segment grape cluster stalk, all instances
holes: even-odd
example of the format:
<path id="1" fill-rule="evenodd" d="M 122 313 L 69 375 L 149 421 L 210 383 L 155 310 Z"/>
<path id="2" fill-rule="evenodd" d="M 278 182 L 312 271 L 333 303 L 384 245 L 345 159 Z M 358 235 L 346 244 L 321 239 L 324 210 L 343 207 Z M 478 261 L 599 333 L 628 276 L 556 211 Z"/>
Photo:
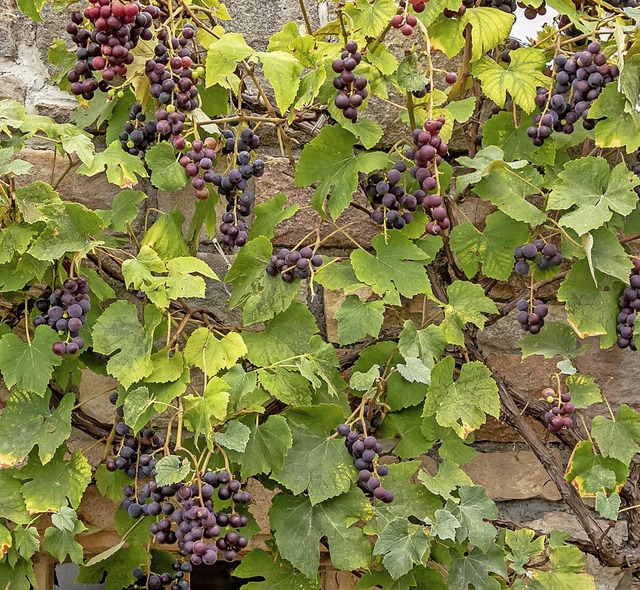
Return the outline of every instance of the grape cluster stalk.
<path id="1" fill-rule="evenodd" d="M 535 263 L 540 270 L 544 271 L 561 264 L 563 260 L 563 256 L 557 246 L 551 243 L 546 243 L 541 239 L 537 239 L 530 243 L 516 247 L 514 252 L 515 264 L 514 269 L 517 274 L 524 276 L 528 275 L 532 264 Z"/>
<path id="2" fill-rule="evenodd" d="M 576 124 L 581 118 L 584 129 L 589 130 L 595 128 L 596 120 L 589 117 L 590 107 L 607 84 L 617 79 L 620 69 L 615 65 L 608 65 L 606 57 L 599 42 L 593 40 L 586 49 L 571 56 L 559 53 L 555 59 L 555 86 L 550 95 L 547 88 L 538 88 L 535 102 L 544 112 L 534 115 L 534 125 L 527 128 L 527 135 L 532 139 L 535 146 L 542 146 L 553 130 L 567 134 L 573 133 Z"/>
<path id="3" fill-rule="evenodd" d="M 354 122 L 358 119 L 358 110 L 368 95 L 366 77 L 362 75 L 356 75 L 355 70 L 362 60 L 362 56 L 355 41 L 350 41 L 346 45 L 341 57 L 333 61 L 332 66 L 333 71 L 337 74 L 333 81 L 334 88 L 339 91 L 335 98 L 335 106 L 342 110 L 344 117 Z"/>
<path id="4" fill-rule="evenodd" d="M 393 492 L 384 488 L 380 479 L 388 474 L 390 469 L 385 465 L 377 465 L 376 456 L 382 452 L 382 446 L 374 436 L 365 434 L 352 429 L 346 424 L 341 424 L 336 428 L 339 435 L 345 437 L 345 446 L 353 458 L 353 465 L 359 470 L 358 481 L 361 488 L 366 493 L 385 503 L 391 503 L 394 499 Z"/>
<path id="5" fill-rule="evenodd" d="M 556 433 L 563 429 L 567 429 L 573 427 L 573 420 L 571 417 L 575 412 L 575 406 L 571 400 L 572 399 L 570 393 L 563 393 L 559 395 L 550 387 L 541 392 L 546 401 L 552 405 L 551 410 L 544 415 L 548 423 L 548 428 L 551 433 Z"/>
<path id="6" fill-rule="evenodd" d="M 283 281 L 290 284 L 295 278 L 304 279 L 310 278 L 315 271 L 323 264 L 323 260 L 322 256 L 315 254 L 312 248 L 307 246 L 299 249 L 290 250 L 285 248 L 281 249 L 277 254 L 272 256 L 266 268 L 267 274 L 274 277 L 280 275 Z"/>
<path id="7" fill-rule="evenodd" d="M 46 289 L 35 303 L 40 315 L 34 316 L 34 326 L 47 325 L 56 331 L 61 339 L 53 343 L 52 348 L 53 353 L 59 356 L 76 354 L 85 347 L 85 341 L 80 335 L 80 331 L 86 320 L 86 315 L 91 308 L 88 279 L 84 276 L 80 276 L 74 279 L 70 278 L 64 281 L 62 289 Z"/>
<path id="8" fill-rule="evenodd" d="M 154 20 L 160 16 L 160 9 L 154 5 L 149 5 L 143 8 L 139 2 L 122 2 L 118 0 L 90 0 L 91 4 L 83 11 L 72 12 L 71 20 L 66 30 L 77 47 L 75 67 L 67 75 L 72 93 L 90 101 L 98 88 L 105 91 L 116 76 L 124 76 L 127 72 L 127 66 L 133 63 L 134 57 L 130 50 L 136 47 L 140 39 L 149 40 L 153 37 L 152 25 Z M 101 82 L 95 76 L 95 72 L 101 72 Z"/>
<path id="9" fill-rule="evenodd" d="M 640 308 L 640 258 L 635 258 L 629 280 L 629 287 L 625 289 L 618 302 L 620 310 L 617 319 L 617 346 L 622 349 L 629 348 L 634 351 L 637 350 L 636 343 L 634 337 L 634 326 L 636 317 Z"/>

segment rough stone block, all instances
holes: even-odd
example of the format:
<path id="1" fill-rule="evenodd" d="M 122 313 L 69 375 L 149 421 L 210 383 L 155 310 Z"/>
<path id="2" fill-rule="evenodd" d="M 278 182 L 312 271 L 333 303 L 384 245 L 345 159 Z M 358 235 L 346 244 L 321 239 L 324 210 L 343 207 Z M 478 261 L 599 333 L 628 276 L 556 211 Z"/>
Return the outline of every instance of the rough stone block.
<path id="1" fill-rule="evenodd" d="M 513 452 L 494 452 L 480 453 L 469 463 L 461 467 L 477 485 L 485 487 L 489 496 L 495 501 L 518 500 L 537 498 L 555 501 L 562 499 L 560 494 L 543 467 L 531 451 L 515 451 Z"/>
<path id="2" fill-rule="evenodd" d="M 0 0 L 0 13 L 2 16 L 2 34 L 0 34 L 0 58 L 15 58 L 17 47 L 16 38 L 16 30 L 17 8 L 15 4 L 12 0 Z"/>
<path id="3" fill-rule="evenodd" d="M 100 375 L 89 370 L 82 370 L 82 380 L 79 389 L 79 396 L 78 401 L 83 404 L 82 408 L 85 413 L 92 417 L 105 423 L 112 423 L 115 416 L 114 406 L 109 401 L 109 395 L 112 391 L 116 391 L 118 387 L 117 381 L 113 378 Z"/>
<path id="4" fill-rule="evenodd" d="M 24 103 L 26 98 L 26 86 L 22 81 L 12 74 L 0 74 L 0 100 L 9 99 Z M 0 44 L 2 43 L 1 39 Z"/>

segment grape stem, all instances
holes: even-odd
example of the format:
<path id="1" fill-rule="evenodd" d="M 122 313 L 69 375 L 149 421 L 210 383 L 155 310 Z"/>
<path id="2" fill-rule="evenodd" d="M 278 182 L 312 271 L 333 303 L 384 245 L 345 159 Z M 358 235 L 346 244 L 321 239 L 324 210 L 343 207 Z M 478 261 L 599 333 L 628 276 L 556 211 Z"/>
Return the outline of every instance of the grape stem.
<path id="1" fill-rule="evenodd" d="M 304 21 L 307 32 L 309 35 L 313 35 L 313 30 L 306 8 L 304 1 L 305 0 L 298 0 Z"/>

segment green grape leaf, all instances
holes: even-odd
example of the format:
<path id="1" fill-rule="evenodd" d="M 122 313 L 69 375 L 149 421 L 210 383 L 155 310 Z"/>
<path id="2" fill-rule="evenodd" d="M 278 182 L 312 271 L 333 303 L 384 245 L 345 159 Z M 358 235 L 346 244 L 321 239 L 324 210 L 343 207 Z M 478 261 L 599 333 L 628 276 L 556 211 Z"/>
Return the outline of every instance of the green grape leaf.
<path id="1" fill-rule="evenodd" d="M 222 368 L 231 368 L 242 357 L 247 353 L 247 348 L 241 335 L 236 332 L 229 332 L 218 340 L 211 330 L 205 328 L 199 328 L 190 335 L 184 350 L 185 359 L 190 364 L 199 368 L 210 376 L 217 374 Z"/>
<path id="2" fill-rule="evenodd" d="M 431 370 L 420 359 L 413 357 L 405 357 L 405 363 L 400 363 L 396 365 L 396 369 L 405 380 L 412 383 L 418 383 L 429 384 L 431 380 Z"/>
<path id="3" fill-rule="evenodd" d="M 25 527 L 18 526 L 13 529 L 12 533 L 14 538 L 13 546 L 21 557 L 26 560 L 30 560 L 33 555 L 37 552 L 40 547 L 40 539 L 37 528 L 31 526 Z"/>
<path id="4" fill-rule="evenodd" d="M 16 564 L 12 565 L 7 562 L 9 561 L 0 562 L 0 587 L 4 589 L 17 590 L 31 590 L 36 587 L 37 582 L 34 571 L 33 560 L 20 559 Z M 21 0 L 18 4 L 23 4 L 31 0 Z"/>
<path id="5" fill-rule="evenodd" d="M 295 186 L 307 186 L 319 181 L 311 204 L 320 212 L 324 211 L 325 200 L 330 193 L 328 211 L 334 220 L 349 206 L 353 194 L 357 188 L 359 172 L 366 174 L 385 167 L 388 162 L 388 156 L 382 152 L 364 152 L 354 155 L 353 149 L 356 139 L 352 133 L 337 125 L 324 127 L 316 138 L 305 145 L 297 165 L 295 181 Z"/>
<path id="6" fill-rule="evenodd" d="M 428 472 L 421 470 L 418 475 L 419 480 L 430 492 L 443 498 L 448 501 L 457 502 L 458 500 L 452 496 L 453 492 L 463 485 L 472 487 L 473 483 L 467 475 L 457 464 L 445 459 L 439 464 L 438 471 L 435 476 L 431 476 Z"/>
<path id="7" fill-rule="evenodd" d="M 513 252 L 515 247 L 528 242 L 530 235 L 529 230 L 526 224 L 513 220 L 500 210 L 487 216 L 485 230 L 481 233 L 473 224 L 468 222 L 454 227 L 450 235 L 450 245 L 460 265 L 468 277 L 472 277 L 478 272 L 481 262 L 483 274 L 489 277 L 504 281 L 508 279 L 512 272 L 514 263 Z"/>
<path id="8" fill-rule="evenodd" d="M 370 3 L 366 0 L 355 0 L 355 3 L 349 3 L 345 5 L 344 10 L 347 15 L 352 19 L 353 25 L 356 29 L 361 29 L 368 37 L 375 38 L 384 30 L 390 20 L 396 12 L 396 6 L 393 0 L 378 0 L 374 3 Z"/>
<path id="9" fill-rule="evenodd" d="M 242 586 L 248 590 L 317 590 L 320 585 L 317 577 L 308 577 L 296 571 L 289 562 L 267 553 L 263 550 L 256 548 L 244 556 L 239 566 L 235 568 L 233 573 L 234 577 L 243 579 L 252 578 L 264 578 L 264 581 L 250 581 Z"/>
<path id="10" fill-rule="evenodd" d="M 386 415 L 381 427 L 381 435 L 385 438 L 392 438 L 396 436 L 400 436 L 400 440 L 394 448 L 394 454 L 403 459 L 416 458 L 425 453 L 433 446 L 434 442 L 426 439 L 421 430 L 422 417 L 420 407 L 415 407 L 395 412 L 391 412 Z M 376 368 L 376 377 L 379 375 Z"/>
<path id="11" fill-rule="evenodd" d="M 572 210 L 561 217 L 560 223 L 582 235 L 601 226 L 612 218 L 614 212 L 627 216 L 636 206 L 637 196 L 633 190 L 635 176 L 627 167 L 625 163 L 621 163 L 610 170 L 608 161 L 601 157 L 590 157 L 567 161 L 549 196 L 547 204 L 547 209 Z"/>
<path id="12" fill-rule="evenodd" d="M 312 393 L 309 382 L 306 377 L 295 371 L 280 367 L 276 367 L 269 369 L 262 369 L 258 371 L 258 378 L 262 387 L 270 394 L 285 404 L 293 406 L 307 405 L 312 403 Z"/>
<path id="13" fill-rule="evenodd" d="M 161 216 L 146 233 L 142 239 L 141 246 L 149 246 L 159 255 L 162 260 L 167 261 L 179 257 L 189 257 L 189 252 L 182 233 L 182 227 L 185 217 L 177 207 L 170 213 L 166 213 Z"/>
<path id="14" fill-rule="evenodd" d="M 72 514 L 71 527 L 61 527 L 55 526 L 46 528 L 42 547 L 60 562 L 64 562 L 68 555 L 72 562 L 80 564 L 83 562 L 83 556 L 84 550 L 81 544 L 75 540 L 75 536 L 87 530 L 87 528 L 82 522 L 78 520 L 75 511 L 71 510 Z"/>
<path id="15" fill-rule="evenodd" d="M 557 295 L 558 301 L 564 302 L 568 320 L 577 332 L 581 338 L 600 335 L 602 348 L 610 346 L 617 340 L 616 325 L 616 318 L 618 311 L 618 297 L 621 284 L 597 271 L 595 273 L 597 284 L 595 284 L 586 260 L 581 260 L 574 264 L 558 290 Z"/>
<path id="16" fill-rule="evenodd" d="M 286 455 L 293 445 L 291 430 L 284 416 L 271 415 L 263 423 L 253 426 L 243 453 L 230 452 L 230 458 L 241 465 L 241 475 L 243 479 L 258 474 L 268 474 L 282 469 Z"/>
<path id="17" fill-rule="evenodd" d="M 191 472 L 191 467 L 189 461 L 182 458 L 176 455 L 168 455 L 159 459 L 156 465 L 156 482 L 158 486 L 163 486 L 175 484 L 186 480 Z"/>
<path id="18" fill-rule="evenodd" d="M 24 500 L 21 494 L 21 485 L 8 471 L 0 470 L 0 485 L 3 492 L 0 498 L 0 518 L 5 518 L 19 524 L 27 523 L 30 519 L 27 514 Z"/>
<path id="19" fill-rule="evenodd" d="M 623 246 L 619 241 L 615 232 L 605 227 L 602 227 L 583 237 L 587 259 L 592 269 L 596 269 L 605 274 L 617 278 L 623 282 L 627 282 L 629 277 L 629 262 L 627 254 Z"/>
<path id="20" fill-rule="evenodd" d="M 592 422 L 591 434 L 603 455 L 616 459 L 628 464 L 636 453 L 640 451 L 640 415 L 633 410 L 625 403 L 618 408 L 615 421 L 603 416 L 596 416 Z"/>
<path id="21" fill-rule="evenodd" d="M 351 262 L 357 278 L 364 283 L 368 284 L 376 294 L 384 298 L 391 305 L 400 305 L 400 295 L 410 298 L 421 293 L 430 293 L 431 287 L 424 265 L 428 255 L 401 233 L 397 231 L 390 231 L 386 242 L 383 234 L 379 234 L 371 241 L 375 251 L 375 255 L 361 249 L 354 250 L 351 255 Z"/>
<path id="22" fill-rule="evenodd" d="M 369 542 L 362 529 L 350 525 L 359 520 L 369 520 L 373 515 L 373 509 L 364 495 L 356 488 L 352 488 L 347 493 L 314 505 L 304 496 L 295 496 L 285 493 L 280 493 L 274 497 L 272 506 L 269 512 L 269 519 L 280 554 L 305 575 L 311 578 L 317 576 L 320 557 L 319 543 L 323 536 L 328 540 L 331 561 L 334 567 L 349 571 L 368 566 L 371 553 Z"/>
<path id="23" fill-rule="evenodd" d="M 116 298 L 115 292 L 111 286 L 93 269 L 89 268 L 83 268 L 83 272 L 88 278 L 91 289 L 91 293 L 101 302 L 102 302 Z"/>
<path id="24" fill-rule="evenodd" d="M 78 174 L 86 175 L 90 177 L 102 173 L 106 170 L 107 181 L 123 188 L 130 188 L 136 185 L 138 181 L 137 176 L 144 178 L 148 177 L 144 164 L 140 158 L 132 155 L 124 151 L 121 146 L 119 140 L 115 140 L 102 152 L 96 153 L 90 164 L 83 163 L 77 170 Z"/>
<path id="25" fill-rule="evenodd" d="M 591 441 L 580 441 L 575 447 L 568 464 L 565 479 L 570 482 L 574 482 L 580 494 L 585 497 L 594 496 L 593 492 L 587 484 L 589 477 L 594 469 L 599 468 L 605 469 L 611 471 L 615 474 L 615 479 L 616 487 L 610 491 L 619 491 L 624 484 L 629 474 L 629 469 L 628 465 L 618 460 L 597 454 Z"/>
<path id="26" fill-rule="evenodd" d="M 357 371 L 353 372 L 349 382 L 349 388 L 359 391 L 365 391 L 369 390 L 380 376 L 379 370 L 381 366 L 375 364 L 366 372 L 361 372 Z"/>
<path id="27" fill-rule="evenodd" d="M 43 464 L 48 463 L 53 457 L 56 451 L 69 437 L 71 433 L 71 415 L 75 400 L 74 395 L 70 394 L 64 396 L 57 408 L 50 410 L 51 393 L 49 392 L 42 398 L 26 391 L 16 391 L 9 396 L 2 414 L 0 414 L 0 466 L 4 468 L 11 467 L 24 461 L 34 447 L 38 445 L 38 455 Z"/>
<path id="28" fill-rule="evenodd" d="M 585 354 L 591 349 L 591 343 L 579 346 L 575 332 L 568 325 L 558 322 L 546 322 L 544 331 L 537 335 L 527 334 L 520 340 L 519 344 L 522 350 L 522 357 L 523 359 L 533 355 L 540 355 L 546 358 L 552 358 L 555 356 L 561 356 L 566 359 L 576 358 Z"/>
<path id="29" fill-rule="evenodd" d="M 460 6 L 457 4 L 456 0 L 430 0 L 426 5 L 425 9 L 420 13 L 416 14 L 416 17 L 428 28 L 437 18 L 441 16 L 444 10 L 457 11 Z"/>
<path id="30" fill-rule="evenodd" d="M 488 368 L 478 361 L 464 364 L 457 381 L 453 380 L 455 365 L 454 357 L 447 357 L 434 366 L 431 377 L 431 384 L 428 390 L 423 413 L 424 417 L 435 415 L 437 421 L 441 426 L 453 428 L 462 439 L 469 433 L 483 425 L 488 414 L 498 418 L 500 410 L 500 404 L 497 386 Z"/>
<path id="31" fill-rule="evenodd" d="M 255 218 L 252 224 L 248 239 L 250 241 L 259 236 L 264 236 L 271 240 L 275 234 L 275 227 L 280 223 L 292 217 L 299 209 L 299 205 L 295 203 L 285 208 L 287 197 L 285 193 L 282 192 L 271 198 L 256 206 L 253 211 Z"/>
<path id="32" fill-rule="evenodd" d="M 151 172 L 150 180 L 153 186 L 160 190 L 172 192 L 178 191 L 186 186 L 188 179 L 185 171 L 176 158 L 176 153 L 172 145 L 168 141 L 163 141 L 158 143 L 145 152 L 145 161 Z"/>
<path id="33" fill-rule="evenodd" d="M 217 432 L 215 436 L 217 444 L 226 449 L 241 453 L 245 452 L 246 447 L 250 437 L 251 431 L 249 427 L 242 423 L 236 420 L 232 420 L 226 423 L 226 430 L 223 432 Z"/>
<path id="34" fill-rule="evenodd" d="M 484 93 L 499 106 L 504 107 L 508 92 L 514 102 L 528 114 L 536 108 L 534 100 L 539 86 L 548 87 L 549 79 L 543 72 L 547 61 L 544 51 L 529 47 L 523 47 L 510 52 L 510 62 L 504 67 L 488 56 L 482 56 L 473 66 L 473 75 L 480 80 Z"/>
<path id="35" fill-rule="evenodd" d="M 399 85 L 406 91 L 423 91 L 429 82 L 429 78 L 422 73 L 415 53 L 411 53 L 402 60 L 398 66 L 396 74 L 396 78 Z"/>
<path id="36" fill-rule="evenodd" d="M 509 549 L 507 557 L 510 563 L 510 567 L 517 573 L 521 575 L 525 575 L 526 571 L 524 567 L 532 558 L 541 554 L 545 549 L 545 540 L 543 536 L 535 538 L 535 531 L 528 529 L 514 530 L 505 530 L 505 543 Z"/>
<path id="37" fill-rule="evenodd" d="M 253 51 L 247 44 L 242 35 L 238 33 L 226 33 L 216 40 L 208 46 L 206 61 L 206 86 L 209 87 L 225 80 L 225 78 L 234 72 L 238 62 L 252 55 Z"/>
<path id="38" fill-rule="evenodd" d="M 100 464 L 94 474 L 95 481 L 100 494 L 109 499 L 115 503 L 119 503 L 122 499 L 122 490 L 123 486 L 128 484 L 130 480 L 126 476 L 123 470 L 117 470 L 113 472 L 108 471 L 105 464 Z"/>
<path id="39" fill-rule="evenodd" d="M 464 31 L 468 23 L 466 15 L 461 18 L 447 18 L 441 13 L 429 27 L 429 36 L 432 48 L 443 52 L 450 59 L 454 57 L 461 51 L 465 44 Z"/>
<path id="40" fill-rule="evenodd" d="M 281 468 L 273 471 L 272 478 L 297 495 L 307 490 L 312 507 L 326 500 L 347 492 L 355 479 L 356 474 L 352 466 L 352 459 L 344 446 L 344 442 L 338 438 L 331 438 L 335 428 L 343 419 L 340 411 L 337 415 L 333 412 L 333 423 L 331 428 L 323 430 L 321 422 L 313 429 L 307 425 L 289 421 L 293 443 L 285 458 Z M 312 415 L 320 415 L 324 406 L 310 406 L 305 409 Z M 316 457 L 313 462 L 309 462 L 309 457 Z M 326 421 L 331 416 L 323 416 Z"/>
<path id="41" fill-rule="evenodd" d="M 373 551 L 374 555 L 382 555 L 382 563 L 395 581 L 406 574 L 416 565 L 422 564 L 429 548 L 429 537 L 425 534 L 423 526 L 410 523 L 406 518 L 399 517 L 390 521 L 380 533 Z"/>
<path id="42" fill-rule="evenodd" d="M 497 545 L 493 545 L 485 552 L 475 549 L 469 554 L 454 558 L 451 563 L 449 574 L 449 585 L 452 590 L 468 590 L 471 585 L 477 590 L 500 590 L 503 586 L 490 574 L 496 574 L 506 579 L 508 575 L 503 550 Z"/>
<path id="43" fill-rule="evenodd" d="M 152 419 L 159 413 L 166 411 L 168 405 L 172 402 L 175 397 L 184 393 L 189 377 L 189 372 L 185 371 L 181 376 L 181 378 L 171 383 L 154 385 L 150 383 L 130 391 L 126 395 L 124 403 L 124 415 L 127 425 L 128 423 L 136 434 Z"/>
<path id="44" fill-rule="evenodd" d="M 399 337 L 398 348 L 404 358 L 413 357 L 419 358 L 428 368 L 433 368 L 434 361 L 440 358 L 444 352 L 447 342 L 439 327 L 432 324 L 422 329 L 418 330 L 412 320 L 406 320 Z"/>
<path id="45" fill-rule="evenodd" d="M 456 537 L 457 542 L 461 543 L 466 539 L 480 549 L 486 551 L 491 547 L 497 531 L 493 525 L 484 520 L 498 517 L 498 510 L 495 504 L 487 495 L 485 489 L 479 486 L 466 485 L 459 488 L 458 492 L 459 498 L 459 504 L 452 500 L 448 500 L 445 508 L 451 512 L 461 524 L 460 528 L 457 532 Z"/>
<path id="46" fill-rule="evenodd" d="M 184 397 L 184 419 L 190 429 L 198 436 L 204 435 L 209 447 L 213 448 L 213 428 L 225 419 L 229 400 L 229 387 L 226 382 L 217 377 L 213 377 L 208 383 L 204 392 L 204 396 L 190 394 Z"/>
<path id="47" fill-rule="evenodd" d="M 448 287 L 447 292 L 449 302 L 444 308 L 445 318 L 440 327 L 448 342 L 452 344 L 464 346 L 464 331 L 466 323 L 471 323 L 483 330 L 486 320 L 485 314 L 493 314 L 498 312 L 495 303 L 485 295 L 481 285 L 465 281 L 457 281 Z"/>
<path id="48" fill-rule="evenodd" d="M 600 491 L 596 495 L 595 508 L 599 515 L 606 519 L 614 521 L 618 520 L 618 513 L 621 503 L 621 498 L 617 493 L 613 493 L 608 497 Z"/>
<path id="49" fill-rule="evenodd" d="M 267 236 L 259 236 L 247 243 L 236 255 L 233 263 L 226 276 L 225 281 L 233 286 L 232 294 L 229 300 L 229 308 L 242 307 L 244 312 L 244 321 L 247 325 L 267 320 L 284 311 L 290 306 L 298 293 L 298 282 L 286 283 L 279 277 L 271 277 L 264 271 L 271 257 L 273 247 L 270 240 Z"/>
<path id="50" fill-rule="evenodd" d="M 22 492 L 28 512 L 32 514 L 38 512 L 59 512 L 61 508 L 69 503 L 73 508 L 77 508 L 84 492 L 91 480 L 91 468 L 87 460 L 80 451 L 74 451 L 69 461 L 64 460 L 66 449 L 62 448 L 56 454 L 54 458 L 45 465 L 32 459 L 27 465 L 15 473 L 15 477 L 22 480 L 30 480 L 23 484 Z M 47 490 L 46 494 L 41 493 L 43 489 Z"/>
<path id="51" fill-rule="evenodd" d="M 524 120 L 518 128 L 514 126 L 512 113 L 504 111 L 490 117 L 483 127 L 482 147 L 496 146 L 503 149 L 505 161 L 525 160 L 537 165 L 553 165 L 555 161 L 556 149 L 552 141 L 545 141 L 543 146 L 537 147 L 533 145 L 532 139 L 527 136 L 526 129 L 533 121 L 523 116 Z"/>
<path id="52" fill-rule="evenodd" d="M 292 54 L 282 51 L 271 51 L 269 52 L 260 52 L 256 54 L 259 58 L 261 62 L 265 76 L 273 88 L 275 95 L 277 105 L 281 113 L 285 113 L 292 104 L 297 94 L 300 83 L 300 75 L 303 70 L 303 66 Z"/>
<path id="53" fill-rule="evenodd" d="M 117 379 L 126 390 L 135 382 L 151 374 L 153 370 L 153 364 L 151 360 L 151 352 L 153 344 L 153 331 L 159 322 L 160 318 L 156 317 L 148 321 L 149 326 L 142 326 L 138 320 L 138 313 L 135 307 L 130 303 L 120 300 L 110 305 L 99 318 L 94 325 L 92 336 L 94 350 L 99 353 L 112 355 L 107 364 L 107 372 Z"/>
<path id="54" fill-rule="evenodd" d="M 350 295 L 343 303 L 340 308 L 333 316 L 338 323 L 338 338 L 341 345 L 351 344 L 364 339 L 367 335 L 376 338 L 378 335 L 384 319 L 384 303 L 380 300 L 368 302 L 363 302 L 355 295 Z"/>
<path id="55" fill-rule="evenodd" d="M 550 553 L 551 570 L 547 571 L 533 570 L 534 581 L 551 590 L 592 590 L 596 587 L 594 579 L 591 575 L 584 573 L 579 573 L 584 571 L 585 567 L 584 560 L 584 555 L 575 547 L 565 545 L 553 549 Z"/>
<path id="56" fill-rule="evenodd" d="M 506 13 L 500 9 L 485 7 L 467 9 L 462 20 L 471 25 L 472 51 L 471 60 L 474 62 L 480 59 L 482 54 L 492 49 L 501 43 L 508 37 L 515 20 L 515 15 Z"/>
<path id="57" fill-rule="evenodd" d="M 424 521 L 430 525 L 430 531 L 432 536 L 445 540 L 447 539 L 455 541 L 456 533 L 457 529 L 461 526 L 460 523 L 455 516 L 448 511 L 443 509 L 435 511 L 433 520 L 428 518 Z"/>
<path id="58" fill-rule="evenodd" d="M 616 84 L 607 84 L 589 109 L 589 115 L 598 121 L 595 128 L 595 137 L 596 143 L 599 147 L 608 148 L 624 147 L 628 154 L 640 148 L 640 115 L 633 106 L 629 108 L 630 104 L 626 100 L 624 94 L 618 91 Z"/>
<path id="59" fill-rule="evenodd" d="M 20 175 L 27 174 L 32 167 L 32 164 L 23 160 L 15 159 L 11 160 L 14 153 L 14 148 L 0 148 L 0 174 L 5 175 Z"/>
<path id="60" fill-rule="evenodd" d="M 137 205 L 144 200 L 147 196 L 144 192 L 136 190 L 124 190 L 114 197 L 111 209 L 107 210 L 97 210 L 95 211 L 102 219 L 106 226 L 117 232 L 126 232 L 127 226 L 135 220 L 139 213 Z"/>
<path id="61" fill-rule="evenodd" d="M 30 342 L 25 342 L 13 333 L 7 333 L 0 340 L 0 369 L 7 388 L 15 387 L 42 396 L 46 394 L 48 384 L 53 372 L 53 367 L 59 366 L 63 360 L 52 352 L 52 345 L 59 340 L 57 333 L 46 325 L 42 325 L 35 329 Z"/>
<path id="62" fill-rule="evenodd" d="M 120 590 L 132 584 L 135 580 L 132 573 L 134 568 L 147 565 L 147 550 L 144 546 L 132 544 L 125 548 L 121 547 L 105 559 L 92 565 L 81 566 L 75 582 L 79 584 L 97 584 L 104 583 L 106 590 Z"/>
<path id="63" fill-rule="evenodd" d="M 575 407 L 579 409 L 586 408 L 595 403 L 601 402 L 602 398 L 600 389 L 594 378 L 591 376 L 576 374 L 567 377 L 566 384 L 571 395 Z"/>

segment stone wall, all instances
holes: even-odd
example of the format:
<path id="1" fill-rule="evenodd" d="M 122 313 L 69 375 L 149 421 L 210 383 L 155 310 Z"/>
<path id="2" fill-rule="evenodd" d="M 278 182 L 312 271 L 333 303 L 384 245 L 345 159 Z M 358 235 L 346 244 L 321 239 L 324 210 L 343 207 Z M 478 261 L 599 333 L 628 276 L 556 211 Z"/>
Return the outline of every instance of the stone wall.
<path id="1" fill-rule="evenodd" d="M 562 529 L 578 533 L 579 528 L 574 518 L 566 512 L 557 490 L 533 455 L 510 428 L 492 419 L 476 435 L 478 456 L 464 468 L 476 483 L 485 486 L 506 517 L 530 524 L 540 530 Z M 76 104 L 74 99 L 50 83 L 46 55 L 53 38 L 65 38 L 66 14 L 45 9 L 44 24 L 37 25 L 19 14 L 11 0 L 0 0 L 0 98 L 11 98 L 24 102 L 30 111 L 52 116 L 60 122 L 69 121 Z M 538 398 L 555 368 L 555 361 L 532 357 L 522 362 L 516 345 L 521 333 L 514 317 L 505 317 L 482 334 L 482 344 L 494 367 L 512 379 L 533 398 Z M 637 409 L 638 364 L 636 356 L 616 349 L 601 352 L 595 348 L 577 361 L 578 369 L 594 375 L 612 407 L 626 403 Z M 264 49 L 266 39 L 291 19 L 302 25 L 297 3 L 292 0 L 245 0 L 228 4 L 235 19 L 229 27 L 245 34 L 248 42 L 258 49 Z M 275 156 L 267 160 L 266 175 L 257 181 L 256 192 L 258 203 L 283 190 L 291 203 L 308 204 L 312 190 L 293 187 L 294 171 L 286 159 L 277 156 L 276 145 L 265 145 L 263 150 Z M 82 539 L 88 551 L 97 553 L 118 541 L 112 526 L 113 506 L 93 492 L 87 493 L 80 512 L 93 532 Z M 94 208 L 106 208 L 118 190 L 100 177 L 79 179 L 72 172 L 58 187 L 64 197 Z M 279 246 L 292 246 L 321 219 L 312 209 L 305 208 L 279 227 L 273 242 Z M 338 340 L 334 315 L 342 301 L 338 295 L 318 292 L 312 306 L 323 331 L 332 342 Z M 381 146 L 388 147 L 407 131 L 394 120 L 395 114 L 384 103 L 372 101 L 368 109 L 387 130 Z M 22 156 L 34 164 L 34 175 L 20 182 L 50 177 L 54 162 L 53 153 L 34 143 Z M 177 204 L 188 217 L 193 213 L 194 200 L 190 189 L 177 194 L 150 193 L 150 203 L 168 211 Z M 631 584 L 630 578 L 619 572 L 602 568 L 591 558 L 589 564 L 600 589 L 626 588 Z M 359 212 L 349 209 L 339 222 L 358 221 L 357 239 L 366 246 L 379 229 Z M 92 375 L 81 386 L 80 401 L 86 400 L 111 386 L 110 380 Z M 326 589 L 350 590 L 356 581 L 348 573 L 329 571 L 324 579 Z M 258 500 L 252 509 L 267 533 L 269 528 L 265 518 L 270 502 L 270 492 L 256 488 L 252 491 Z M 226 322 L 238 321 L 237 314 L 220 309 L 216 304 L 225 286 L 210 283 L 207 302 Z M 484 202 L 470 196 L 461 206 L 470 220 L 480 220 L 490 211 Z M 96 418 L 109 423 L 113 409 L 101 399 L 85 403 L 82 409 Z M 229 262 L 206 243 L 200 253 L 222 277 Z M 305 0 L 312 22 L 316 27 L 325 21 L 328 8 L 325 3 Z M 338 232 L 326 243 L 329 254 L 347 254 L 352 243 Z M 566 464 L 568 457 L 554 438 L 540 428 L 539 433 Z M 423 300 L 405 302 L 405 312 L 419 320 L 423 312 Z M 523 288 L 518 279 L 501 289 L 500 294 L 506 298 Z M 89 447 L 92 441 L 78 431 L 74 433 L 73 448 Z M 51 570 L 44 559 L 39 569 L 44 577 Z M 97 448 L 89 456 L 94 465 L 101 459 Z M 333 229 L 326 223 L 320 227 L 325 236 Z M 426 468 L 434 470 L 433 461 L 425 457 Z M 621 521 L 615 533 L 624 535 L 624 525 Z M 403 40 L 397 37 L 391 41 L 399 49 Z M 386 447 L 392 450 L 394 441 L 386 441 Z"/>

